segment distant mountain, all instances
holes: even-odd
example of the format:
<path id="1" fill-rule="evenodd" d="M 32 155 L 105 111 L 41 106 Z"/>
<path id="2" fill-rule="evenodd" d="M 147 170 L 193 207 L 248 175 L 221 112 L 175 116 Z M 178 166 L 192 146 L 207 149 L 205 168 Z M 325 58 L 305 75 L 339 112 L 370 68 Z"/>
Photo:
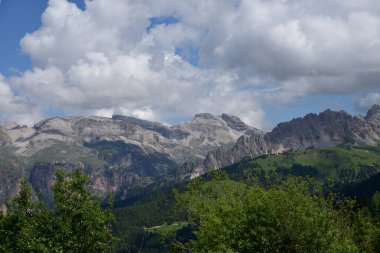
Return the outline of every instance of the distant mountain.
<path id="1" fill-rule="evenodd" d="M 288 122 L 279 124 L 270 132 L 264 134 L 263 132 L 250 132 L 240 137 L 232 148 L 224 147 L 220 147 L 208 153 L 205 159 L 201 160 L 193 161 L 183 164 L 177 175 L 180 178 L 190 178 L 198 176 L 204 173 L 210 169 L 225 167 L 241 160 L 246 157 L 255 157 L 266 154 L 274 154 L 281 153 L 285 151 L 303 149 L 314 147 L 318 148 L 334 146 L 344 143 L 359 144 L 363 144 L 371 146 L 377 146 L 380 139 L 380 106 L 374 105 L 368 112 L 366 116 L 352 116 L 343 111 L 338 112 L 327 110 L 319 114 L 307 114 L 306 117 L 294 119 Z"/>
<path id="2" fill-rule="evenodd" d="M 110 191 L 115 191 L 120 198 L 124 198 L 133 187 L 146 186 L 152 183 L 163 183 L 196 177 L 212 169 L 225 167 L 248 157 L 253 158 L 261 155 L 283 153 L 284 151 L 335 146 L 344 143 L 377 146 L 380 136 L 380 106 L 374 105 L 365 116 L 352 116 L 343 111 L 337 112 L 327 110 L 319 114 L 311 114 L 278 125 L 269 133 L 254 128 L 244 123 L 236 116 L 225 114 L 217 116 L 207 113 L 198 114 L 191 120 L 172 127 L 160 123 L 119 115 L 108 118 L 91 116 L 83 117 L 56 117 L 43 120 L 37 123 L 32 127 L 20 126 L 16 123 L 0 122 L 0 199 L 15 194 L 18 188 L 17 182 L 24 176 L 28 179 L 37 195 L 43 200 L 49 201 L 51 197 L 49 189 L 54 179 L 54 173 L 57 168 L 72 170 L 79 165 L 91 179 L 93 190 L 101 196 Z"/>
<path id="3" fill-rule="evenodd" d="M 147 185 L 154 182 L 173 179 L 178 169 L 184 162 L 196 159 L 204 159 L 208 152 L 222 146 L 232 146 L 238 138 L 252 131 L 260 133 L 260 131 L 242 122 L 238 117 L 225 114 L 218 116 L 205 113 L 195 115 L 193 120 L 171 127 L 158 123 L 119 115 L 115 115 L 111 118 L 95 117 L 56 117 L 43 120 L 39 122 L 32 127 L 20 126 L 15 123 L 0 122 L 0 187 L 0 199 L 13 194 L 17 191 L 17 183 L 21 177 L 27 177 L 37 194 L 44 200 L 50 200 L 49 188 L 54 178 L 55 169 L 60 168 L 72 170 L 79 164 L 93 181 L 92 188 L 101 195 L 109 191 L 119 191 L 126 188 L 141 185 Z"/>

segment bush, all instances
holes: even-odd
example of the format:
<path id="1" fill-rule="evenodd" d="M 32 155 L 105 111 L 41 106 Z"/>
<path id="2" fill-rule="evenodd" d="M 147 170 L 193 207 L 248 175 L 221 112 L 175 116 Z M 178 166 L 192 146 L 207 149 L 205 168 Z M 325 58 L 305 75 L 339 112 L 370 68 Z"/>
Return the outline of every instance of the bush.
<path id="1" fill-rule="evenodd" d="M 227 179 L 215 180 L 205 183 L 198 180 L 190 184 L 186 192 L 178 196 L 181 205 L 189 212 L 190 220 L 196 227 L 195 233 L 197 240 L 192 241 L 189 246 L 198 252 L 218 251 L 223 252 L 357 252 L 357 248 L 351 237 L 351 230 L 348 225 L 351 203 L 344 201 L 335 201 L 324 197 L 320 188 L 310 180 L 292 177 L 288 177 L 283 184 L 269 188 L 265 188 L 257 184 L 248 185 Z"/>
<path id="2" fill-rule="evenodd" d="M 11 200 L 6 203 L 7 211 L 5 214 L 1 213 L 0 218 L 0 252 L 94 252 L 111 250 L 115 239 L 112 235 L 111 224 L 113 221 L 113 215 L 110 208 L 103 210 L 100 205 L 100 200 L 94 197 L 86 187 L 89 182 L 79 169 L 66 175 L 60 169 L 56 174 L 56 181 L 53 186 L 54 198 L 55 202 L 52 210 L 48 210 L 43 203 L 33 200 L 31 188 L 27 184 L 25 180 L 21 180 L 21 186 L 19 194 Z"/>

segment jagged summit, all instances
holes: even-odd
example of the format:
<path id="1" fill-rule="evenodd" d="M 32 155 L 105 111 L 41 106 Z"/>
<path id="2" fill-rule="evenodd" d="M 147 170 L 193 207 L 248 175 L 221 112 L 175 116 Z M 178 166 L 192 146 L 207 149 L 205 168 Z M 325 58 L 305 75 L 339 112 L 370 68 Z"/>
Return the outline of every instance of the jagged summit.
<path id="1" fill-rule="evenodd" d="M 32 127 L 22 127 L 14 123 L 0 122 L 0 158 L 8 167 L 0 168 L 0 177 L 7 179 L 6 187 L 0 184 L 0 198 L 14 194 L 17 190 L 17 181 L 26 174 L 35 191 L 39 194 L 48 190 L 56 168 L 72 169 L 80 163 L 92 180 L 94 190 L 100 194 L 109 191 L 117 191 L 138 185 L 147 185 L 153 182 L 199 176 L 211 168 L 219 168 L 237 162 L 246 157 L 253 157 L 265 154 L 274 154 L 294 149 L 301 149 L 313 147 L 326 147 L 348 142 L 376 145 L 380 139 L 380 106 L 374 105 L 365 116 L 352 116 L 343 111 L 326 110 L 318 114 L 313 113 L 277 125 L 272 131 L 264 132 L 245 124 L 239 117 L 224 113 L 218 117 L 207 112 L 195 115 L 193 119 L 175 126 L 171 126 L 127 116 L 115 115 L 111 118 L 92 116 L 58 117 L 48 118 L 37 123 Z M 6 169 L 20 166 L 20 169 Z"/>
<path id="2" fill-rule="evenodd" d="M 0 149 L 4 149 L 0 156 L 1 161 L 5 156 L 14 157 L 24 162 L 20 171 L 26 171 L 16 175 L 4 175 L 0 166 L 0 176 L 11 180 L 5 189 L 0 184 L 0 199 L 5 196 L 12 195 L 17 189 L 17 182 L 24 173 L 30 176 L 30 181 L 36 192 L 46 192 L 49 187 L 46 183 L 51 181 L 56 168 L 73 169 L 78 162 L 83 165 L 88 174 L 93 180 L 95 190 L 101 194 L 110 190 L 114 191 L 124 187 L 149 184 L 163 178 L 169 178 L 174 175 L 173 171 L 177 170 L 184 161 L 204 159 L 207 153 L 219 147 L 234 144 L 239 137 L 246 134 L 245 128 L 239 129 L 230 126 L 221 117 L 210 114 L 198 114 L 191 120 L 175 126 L 169 126 L 156 122 L 120 115 L 115 115 L 111 118 L 91 116 L 53 117 L 39 121 L 32 127 L 21 127 L 14 123 L 0 122 Z M 16 165 L 16 160 L 11 162 Z M 10 173 L 12 169 L 5 172 Z"/>
<path id="3" fill-rule="evenodd" d="M 374 105 L 370 108 L 365 117 L 368 120 L 372 120 L 376 118 L 376 119 L 380 119 L 380 105 L 376 105 L 378 104 Z"/>
<path id="4" fill-rule="evenodd" d="M 376 104 L 374 104 L 369 110 L 369 112 L 374 111 L 380 112 L 380 105 Z"/>
<path id="5" fill-rule="evenodd" d="M 222 119 L 226 122 L 229 127 L 238 131 L 245 131 L 251 129 L 251 127 L 250 127 L 243 122 L 239 117 L 229 114 L 223 113 L 221 116 Z"/>
<path id="6" fill-rule="evenodd" d="M 194 116 L 194 120 L 199 119 L 212 120 L 216 120 L 218 119 L 217 116 L 212 115 L 214 114 L 208 113 L 199 113 Z"/>
<path id="7" fill-rule="evenodd" d="M 240 118 L 236 116 L 231 114 L 223 113 L 219 116 L 216 116 L 212 114 L 208 113 L 199 113 L 197 114 L 196 114 L 193 120 L 194 121 L 210 121 L 219 122 L 222 124 L 226 123 L 228 127 L 239 132 L 245 132 L 249 130 L 259 130 L 250 126 L 243 122 Z"/>
<path id="8" fill-rule="evenodd" d="M 344 143 L 360 143 L 362 144 L 376 146 L 380 139 L 380 106 L 374 105 L 368 112 L 366 117 L 353 116 L 344 111 L 333 111 L 328 109 L 318 114 L 312 113 L 308 114 L 301 118 L 296 118 L 288 122 L 279 123 L 272 131 L 262 134 L 254 132 L 240 137 L 234 146 L 229 149 L 218 148 L 218 149 L 209 153 L 203 161 L 193 165 L 192 170 L 189 165 L 184 166 L 183 171 L 187 171 L 181 175 L 186 175 L 192 177 L 197 176 L 202 174 L 210 168 L 220 168 L 229 165 L 246 157 L 254 157 L 266 154 L 275 154 L 290 150 L 302 149 L 314 147 L 319 147 L 319 148 L 337 145 Z"/>

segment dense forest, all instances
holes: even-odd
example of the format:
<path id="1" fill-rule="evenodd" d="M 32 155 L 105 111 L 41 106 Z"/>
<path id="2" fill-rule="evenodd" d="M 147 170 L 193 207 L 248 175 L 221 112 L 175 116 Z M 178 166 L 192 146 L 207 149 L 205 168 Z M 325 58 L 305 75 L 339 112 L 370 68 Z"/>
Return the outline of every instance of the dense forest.
<path id="1" fill-rule="evenodd" d="M 47 208 L 44 203 L 37 201 L 26 181 L 22 180 L 19 194 L 6 202 L 6 209 L 0 216 L 0 252 L 223 252 L 380 252 L 380 179 L 380 150 L 364 147 L 341 146 L 333 148 L 300 150 L 277 155 L 270 155 L 245 160 L 225 168 L 213 171 L 191 181 L 167 184 L 153 184 L 144 188 L 136 188 L 124 199 L 109 197 L 107 202 L 102 202 L 87 189 L 89 181 L 79 170 L 66 174 L 59 170 L 53 187 L 54 203 L 52 207 Z"/>
<path id="2" fill-rule="evenodd" d="M 218 173 L 212 172 L 190 182 L 167 187 L 153 186 L 139 193 L 145 197 L 138 200 L 133 194 L 122 203 L 115 203 L 116 207 L 114 211 L 116 219 L 115 232 L 119 239 L 116 245 L 117 252 L 166 252 L 173 251 L 188 252 L 207 251 L 218 249 L 223 252 L 366 252 L 378 252 L 380 209 L 380 153 L 378 148 L 343 146 L 333 148 L 300 150 L 277 155 L 267 155 L 252 159 L 247 159 L 222 169 Z M 270 240 L 269 245 L 277 248 L 266 247 L 262 242 L 255 242 L 252 233 L 264 240 Z M 268 220 L 253 226 L 253 220 L 247 220 L 249 216 Z M 319 248 L 305 248 L 301 245 L 313 245 L 308 239 L 314 239 Z M 323 237 L 317 238 L 318 233 L 322 235 L 327 234 L 333 235 L 336 241 Z M 326 230 L 316 231 L 317 235 L 310 233 L 320 228 L 323 223 Z M 273 240 L 268 234 L 275 236 L 279 243 L 276 247 Z M 243 248 L 254 246 L 244 245 L 250 241 L 259 248 Z M 258 203 L 262 203 L 261 210 L 251 208 Z M 202 238 L 215 230 L 215 236 Z M 336 245 L 326 250 L 323 245 Z M 272 229 L 280 234 L 268 233 Z M 289 236 L 294 237 L 294 242 L 289 241 Z M 298 249 L 281 247 L 290 247 L 289 243 Z M 347 245 L 351 248 L 338 248 Z M 312 213 L 322 215 L 313 217 Z M 206 246 L 202 242 L 210 241 Z M 276 225 L 288 230 L 282 230 Z"/>

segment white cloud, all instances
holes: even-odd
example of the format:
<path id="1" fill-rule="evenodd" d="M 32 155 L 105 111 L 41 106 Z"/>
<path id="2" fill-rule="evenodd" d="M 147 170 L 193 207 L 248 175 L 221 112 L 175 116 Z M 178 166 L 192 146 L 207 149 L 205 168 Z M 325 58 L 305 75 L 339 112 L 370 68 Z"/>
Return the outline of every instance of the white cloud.
<path id="1" fill-rule="evenodd" d="M 198 45 L 204 33 L 197 25 L 183 22 L 169 25 L 158 25 L 152 28 L 149 33 L 145 30 L 149 25 L 149 18 L 156 16 L 166 16 L 172 13 L 184 11 L 186 6 L 178 6 L 178 11 L 168 7 L 160 12 L 159 4 L 150 2 L 100 0 L 87 2 L 87 7 L 85 11 L 78 10 L 76 6 L 65 1 L 51 0 L 42 18 L 43 24 L 39 30 L 25 36 L 21 43 L 23 51 L 31 56 L 34 68 L 26 72 L 20 77 L 11 78 L 13 86 L 36 99 L 57 108 L 62 108 L 69 114 L 91 114 L 109 116 L 113 113 L 122 113 L 146 119 L 167 122 L 168 118 L 190 116 L 197 112 L 206 112 L 216 113 L 227 112 L 245 116 L 249 122 L 254 122 L 256 126 L 261 126 L 264 114 L 258 102 L 252 99 L 252 94 L 245 94 L 239 86 L 235 74 L 217 69 L 204 69 L 193 66 L 175 54 L 176 48 L 186 48 Z"/>
<path id="2" fill-rule="evenodd" d="M 20 43 L 23 51 L 31 57 L 34 66 L 21 76 L 12 78 L 8 81 L 12 100 L 16 90 L 19 98 L 30 98 L 41 110 L 47 106 L 64 110 L 68 114 L 92 114 L 109 116 L 113 113 L 122 113 L 163 122 L 179 116 L 189 116 L 197 112 L 232 113 L 259 127 L 265 125 L 265 114 L 262 108 L 264 103 L 286 103 L 311 94 L 341 94 L 380 89 L 380 2 L 373 0 L 354 1 L 276 0 L 234 0 L 230 1 L 208 0 L 177 1 L 161 0 L 99 0 L 87 1 L 84 12 L 65 0 L 51 0 L 42 17 L 42 26 L 36 31 L 25 36 Z M 199 49 L 199 66 L 193 66 L 175 54 L 177 48 L 187 49 L 192 48 Z M 180 22 L 171 25 L 160 24 L 147 31 L 151 17 L 160 17 L 175 16 Z"/>
<path id="3" fill-rule="evenodd" d="M 5 120 L 3 119 L 19 122 L 17 123 L 30 125 L 34 123 L 34 120 L 41 118 L 40 111 L 36 108 L 35 104 L 26 97 L 21 97 L 15 94 L 12 90 L 9 84 L 5 78 L 0 74 L 0 115 L 1 115 L 0 119 Z"/>
<path id="4" fill-rule="evenodd" d="M 357 106 L 362 109 L 366 110 L 368 109 L 375 104 L 380 105 L 380 93 L 376 92 L 372 92 L 374 93 L 370 93 L 359 99 Z"/>

